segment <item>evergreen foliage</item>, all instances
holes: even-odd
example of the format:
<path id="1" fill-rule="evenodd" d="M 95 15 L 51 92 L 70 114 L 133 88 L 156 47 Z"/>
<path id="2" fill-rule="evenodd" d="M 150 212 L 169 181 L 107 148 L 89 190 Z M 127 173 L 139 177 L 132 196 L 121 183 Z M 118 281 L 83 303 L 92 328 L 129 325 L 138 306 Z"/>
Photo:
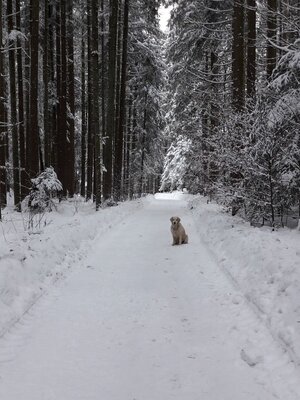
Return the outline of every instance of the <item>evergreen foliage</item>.
<path id="1" fill-rule="evenodd" d="M 283 225 L 290 215 L 296 215 L 299 202 L 299 147 L 299 81 L 299 38 L 300 7 L 295 1 L 286 2 L 282 7 L 277 6 L 274 1 L 220 2 L 205 0 L 196 0 L 189 2 L 179 0 L 171 2 L 174 6 L 171 16 L 170 29 L 166 45 L 168 69 L 168 122 L 167 139 L 171 145 L 166 155 L 162 183 L 162 187 L 173 188 L 171 183 L 181 179 L 180 158 L 173 157 L 175 140 L 183 137 L 191 143 L 188 151 L 184 156 L 187 167 L 184 176 L 184 184 L 190 192 L 207 195 L 230 208 L 233 214 L 239 213 L 255 224 Z M 244 50 L 239 44 L 239 40 L 243 42 Z M 262 46 L 257 46 L 259 40 Z"/>
<path id="2" fill-rule="evenodd" d="M 52 167 L 48 167 L 36 178 L 31 180 L 32 184 L 27 200 L 28 205 L 30 212 L 35 213 L 42 213 L 46 211 L 51 211 L 53 204 L 52 199 L 58 196 L 58 194 L 62 192 L 63 188 L 61 183 L 58 179 L 56 173 Z"/>

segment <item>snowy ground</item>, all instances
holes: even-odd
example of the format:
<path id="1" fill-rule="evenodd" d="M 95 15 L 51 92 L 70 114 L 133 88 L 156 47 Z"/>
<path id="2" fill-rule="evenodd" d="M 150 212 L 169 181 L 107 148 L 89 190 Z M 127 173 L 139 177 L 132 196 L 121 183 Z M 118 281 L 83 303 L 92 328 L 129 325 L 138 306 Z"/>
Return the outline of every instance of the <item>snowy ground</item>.
<path id="1" fill-rule="evenodd" d="M 279 317 L 270 322 L 268 316 L 275 314 L 273 305 L 259 312 L 252 304 L 262 298 L 274 302 L 271 289 L 263 296 L 260 287 L 265 289 L 269 258 L 282 260 L 282 281 L 287 279 L 283 270 L 290 267 L 283 258 L 280 246 L 278 256 L 274 254 L 278 249 L 270 245 L 272 253 L 268 254 L 269 233 L 251 228 L 237 219 L 232 220 L 217 207 L 186 195 L 169 195 L 161 194 L 138 203 L 128 203 L 91 215 L 90 210 L 81 209 L 74 216 L 70 206 L 51 216 L 54 221 L 39 234 L 6 232 L 6 240 L 0 239 L 1 324 L 3 333 L 13 319 L 24 314 L 0 339 L 0 400 L 172 400 L 269 400 L 273 399 L 300 400 L 300 367 L 291 361 L 291 355 L 286 350 L 286 340 L 279 341 L 274 326 L 280 323 Z M 189 235 L 190 244 L 181 246 L 171 246 L 169 219 L 171 215 L 180 215 Z M 40 292 L 44 293 L 28 312 L 24 312 Z M 293 356 L 298 343 L 296 332 L 293 337 Z M 290 253 L 294 243 L 287 238 L 285 243 Z M 254 243 L 262 245 L 251 258 Z M 256 271 L 251 279 L 249 270 L 251 261 Z M 288 307 L 287 301 L 277 301 L 284 307 Z M 278 234 L 281 242 L 285 236 L 284 231 Z M 292 303 L 293 296 L 288 292 L 287 296 Z M 297 254 L 289 259 L 296 262 Z M 280 285 L 275 278 L 273 285 Z"/>
<path id="2" fill-rule="evenodd" d="M 287 350 L 294 361 L 300 365 L 300 251 L 299 245 L 300 235 L 299 230 L 281 229 L 273 232 L 269 227 L 261 228 L 250 227 L 249 223 L 238 217 L 233 217 L 216 204 L 207 202 L 205 198 L 200 196 L 191 198 L 190 206 L 201 239 L 213 253 L 215 260 L 231 280 L 242 292 L 255 311 L 268 327 L 274 336 Z"/>
<path id="3" fill-rule="evenodd" d="M 95 213 L 93 204 L 84 202 L 79 196 L 76 200 L 65 202 L 57 206 L 57 212 L 47 213 L 38 225 L 39 216 L 35 216 L 33 229 L 28 229 L 28 215 L 12 212 L 12 207 L 8 207 L 4 210 L 3 221 L 0 225 L 0 337 L 4 334 L 48 289 L 58 279 L 64 276 L 68 269 L 85 257 L 91 249 L 93 239 L 110 229 L 130 214 L 141 207 L 141 201 L 127 202 L 117 207 L 104 209 L 100 213 Z"/>

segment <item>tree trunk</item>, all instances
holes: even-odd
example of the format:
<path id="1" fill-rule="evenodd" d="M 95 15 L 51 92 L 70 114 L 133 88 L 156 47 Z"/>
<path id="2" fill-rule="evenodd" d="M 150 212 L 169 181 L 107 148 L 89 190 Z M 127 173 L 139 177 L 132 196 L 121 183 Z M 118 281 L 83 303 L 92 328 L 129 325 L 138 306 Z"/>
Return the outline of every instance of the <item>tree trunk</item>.
<path id="1" fill-rule="evenodd" d="M 274 69 L 276 65 L 277 55 L 277 51 L 272 42 L 276 44 L 277 38 L 276 40 L 277 32 L 277 0 L 267 0 L 268 11 L 267 18 L 267 36 L 268 40 L 267 47 L 267 77 L 270 78 Z"/>
<path id="2" fill-rule="evenodd" d="M 116 99 L 116 60 L 117 56 L 116 52 L 118 31 L 118 14 L 119 0 L 110 0 L 110 7 L 109 30 L 109 37 L 108 50 L 109 54 L 108 65 L 108 87 L 107 110 L 107 114 L 106 138 L 104 148 L 104 165 L 106 169 L 103 178 L 103 195 L 105 200 L 112 196 L 112 176 L 113 172 L 112 167 L 112 158 L 113 160 L 112 146 L 115 134 L 115 123 L 116 111 L 115 107 Z"/>
<path id="3" fill-rule="evenodd" d="M 129 192 L 128 190 L 129 195 L 129 199 L 132 199 L 134 197 L 134 193 L 135 185 L 133 173 L 134 165 L 135 154 L 137 151 L 137 136 L 136 132 L 137 126 L 137 118 L 136 101 L 136 97 L 135 99 L 136 94 L 134 90 L 134 95 L 132 95 L 132 121 L 130 125 L 130 137 L 129 158 Z"/>
<path id="4" fill-rule="evenodd" d="M 140 197 L 141 197 L 143 193 L 144 181 L 144 170 L 145 150 L 146 131 L 147 121 L 147 116 L 148 96 L 148 92 L 147 90 L 145 97 L 144 111 L 143 120 L 142 133 L 141 152 L 141 162 L 140 181 L 140 188 L 139 193 Z"/>
<path id="5" fill-rule="evenodd" d="M 49 52 L 49 0 L 44 0 L 44 27 L 43 50 L 43 72 L 44 94 L 44 153 L 45 167 L 49 167 L 51 164 L 51 133 L 50 126 L 49 103 Z"/>
<path id="6" fill-rule="evenodd" d="M 92 33 L 91 24 L 91 0 L 87 0 L 87 16 L 88 46 L 87 53 L 88 61 L 87 59 L 88 65 L 88 80 L 87 84 L 88 88 L 88 116 L 87 114 L 88 122 L 88 135 L 87 142 L 88 140 L 87 163 L 87 188 L 86 199 L 88 200 L 92 198 L 93 190 L 93 176 L 94 154 L 94 140 L 92 134 L 92 124 L 91 120 L 92 112 L 92 82 L 91 59 L 91 37 Z"/>
<path id="7" fill-rule="evenodd" d="M 30 168 L 28 156 L 29 152 L 31 136 L 30 135 L 30 45 L 31 13 L 31 5 L 29 2 L 25 9 L 25 18 L 24 22 L 25 26 L 25 35 L 30 39 L 25 41 L 25 45 L 24 64 L 25 65 L 24 72 L 24 76 L 25 80 L 24 85 L 25 114 L 25 158 L 26 168 L 25 179 L 26 191 L 28 192 L 31 186 L 31 182 L 29 174 L 29 168 Z"/>
<path id="8" fill-rule="evenodd" d="M 124 125 L 126 121 L 126 95 L 127 73 L 127 53 L 128 31 L 129 0 L 125 0 L 124 3 L 123 33 L 122 57 L 120 98 L 119 117 L 118 130 L 116 131 L 115 146 L 115 154 L 114 177 L 114 187 L 116 199 L 119 200 L 122 194 L 121 186 L 122 180 L 123 158 L 124 138 Z"/>
<path id="9" fill-rule="evenodd" d="M 115 110 L 115 125 L 114 129 L 113 148 L 113 155 L 114 153 L 113 162 L 113 170 L 114 172 L 115 160 L 115 143 L 119 127 L 120 107 L 120 98 L 121 76 L 121 70 L 122 48 L 122 28 L 121 30 L 122 22 L 122 10 L 120 6 L 120 0 L 119 0 L 118 21 L 118 29 L 116 49 L 116 86 L 115 93 L 116 91 Z M 113 180 L 113 194 L 115 188 L 114 186 L 115 180 Z"/>
<path id="10" fill-rule="evenodd" d="M 61 170 L 63 162 L 63 145 L 61 132 L 62 126 L 62 116 L 61 107 L 62 87 L 61 82 L 62 78 L 61 59 L 61 20 L 60 3 L 56 1 L 56 7 L 55 11 L 56 15 L 56 100 L 55 104 L 56 118 L 56 123 L 55 146 L 55 150 L 57 173 L 59 180 L 62 176 L 62 172 Z"/>
<path id="11" fill-rule="evenodd" d="M 86 74 L 85 50 L 85 46 L 84 27 L 82 27 L 81 51 L 81 116 L 82 114 L 81 123 L 81 187 L 80 192 L 82 197 L 85 197 L 86 171 L 86 133 L 87 129 L 86 120 Z"/>
<path id="12" fill-rule="evenodd" d="M 232 31 L 233 38 L 232 51 L 232 86 L 233 84 L 232 103 L 233 107 L 238 111 L 240 111 L 244 108 L 245 102 L 245 64 L 244 35 L 244 0 L 234 0 L 233 12 Z"/>
<path id="13" fill-rule="evenodd" d="M 18 112 L 19 134 L 20 160 L 20 192 L 21 200 L 24 199 L 28 192 L 26 185 L 26 174 L 25 167 L 26 169 L 25 140 L 25 126 L 24 103 L 24 99 L 23 76 L 23 69 L 22 44 L 20 39 L 18 36 L 17 43 L 17 61 L 18 83 Z M 20 0 L 16 0 L 16 27 L 21 33 L 21 19 Z"/>
<path id="14" fill-rule="evenodd" d="M 126 133 L 124 147 L 124 168 L 123 179 L 124 185 L 123 192 L 127 194 L 128 198 L 129 196 L 129 185 L 130 163 L 130 150 L 131 138 L 132 116 L 132 111 L 133 107 L 132 102 L 132 97 L 133 96 L 129 95 L 128 104 L 128 114 L 126 124 Z"/>
<path id="15" fill-rule="evenodd" d="M 39 80 L 38 76 L 39 44 L 39 0 L 31 0 L 30 35 L 30 54 L 31 58 L 30 65 L 30 105 L 29 128 L 27 134 L 30 136 L 28 141 L 29 145 L 26 151 L 26 157 L 28 161 L 28 171 L 30 178 L 35 178 L 39 172 L 39 136 L 38 113 L 38 84 Z"/>
<path id="16" fill-rule="evenodd" d="M 66 175 L 66 185 L 69 196 L 73 197 L 75 186 L 75 151 L 74 147 L 75 125 L 75 103 L 74 80 L 74 48 L 73 39 L 74 35 L 73 22 L 73 0 L 69 0 L 65 3 L 67 3 L 67 71 L 68 100 L 68 110 L 69 110 L 67 119 L 68 123 L 67 135 L 66 140 L 66 158 L 67 162 Z"/>
<path id="17" fill-rule="evenodd" d="M 68 189 L 68 184 L 67 179 L 69 164 L 67 157 L 67 54 L 66 31 L 66 4 L 65 0 L 60 0 L 60 25 L 61 61 L 61 91 L 59 100 L 60 110 L 60 130 L 58 133 L 59 152 L 60 156 L 58 159 L 59 165 L 58 172 L 59 170 L 59 178 L 62 183 L 63 187 L 63 196 L 67 197 Z"/>
<path id="18" fill-rule="evenodd" d="M 102 133 L 103 135 L 106 131 L 106 106 L 105 108 L 106 100 L 106 95 L 105 74 L 105 67 L 107 62 L 106 57 L 104 38 L 105 32 L 105 26 L 104 5 L 104 0 L 101 0 L 100 3 L 101 19 L 101 23 L 100 27 L 101 31 L 101 111 L 102 129 Z M 102 159 L 101 161 L 103 164 L 103 154 L 101 154 Z"/>
<path id="19" fill-rule="evenodd" d="M 19 140 L 17 120 L 17 109 L 16 86 L 16 81 L 15 58 L 15 50 L 16 44 L 15 39 L 9 38 L 8 42 L 9 48 L 9 71 L 10 93 L 10 119 L 12 138 L 13 163 L 14 201 L 14 205 L 19 212 L 21 209 L 20 184 L 20 176 L 19 153 Z M 13 5 L 12 1 L 8 1 L 7 6 L 8 36 L 10 35 L 15 28 L 14 18 Z"/>
<path id="20" fill-rule="evenodd" d="M 4 56 L 3 52 L 2 23 L 2 0 L 0 0 L 0 221 L 1 219 L 1 208 L 6 206 L 6 145 L 7 125 L 6 100 L 6 89 L 4 77 Z"/>
<path id="21" fill-rule="evenodd" d="M 256 68 L 256 0 L 248 0 L 247 8 L 248 26 L 247 49 L 247 95 L 252 98 L 255 96 Z"/>
<path id="22" fill-rule="evenodd" d="M 101 169 L 100 146 L 100 132 L 99 109 L 99 100 L 98 102 L 99 94 L 99 65 L 98 56 L 99 52 L 98 33 L 98 15 L 99 5 L 98 0 L 92 0 L 91 17 L 92 35 L 91 48 L 92 52 L 91 53 L 92 95 L 93 102 L 92 105 L 92 115 L 91 119 L 92 127 L 92 134 L 94 138 L 95 144 L 95 156 L 94 160 L 95 164 L 94 166 L 95 180 L 95 189 L 94 189 L 96 205 L 96 210 L 98 210 L 100 206 L 101 202 Z"/>
<path id="23" fill-rule="evenodd" d="M 51 105 L 49 109 L 49 138 L 50 164 L 57 172 L 57 162 L 56 141 L 57 137 L 56 133 L 57 111 L 56 102 L 56 98 L 52 88 L 51 95 Z M 55 30 L 56 32 L 55 23 L 55 9 L 53 4 L 49 4 L 49 47 L 48 45 L 49 53 L 48 61 L 49 65 L 49 74 L 50 84 L 53 89 L 55 86 L 55 57 L 54 53 L 55 43 Z"/>

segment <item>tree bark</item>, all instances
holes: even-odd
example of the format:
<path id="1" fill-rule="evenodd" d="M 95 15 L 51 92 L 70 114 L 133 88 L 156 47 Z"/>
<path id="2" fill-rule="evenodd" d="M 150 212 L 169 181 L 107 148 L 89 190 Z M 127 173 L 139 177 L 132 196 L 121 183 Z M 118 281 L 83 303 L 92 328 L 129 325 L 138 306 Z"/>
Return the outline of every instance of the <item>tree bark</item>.
<path id="1" fill-rule="evenodd" d="M 88 80 L 87 84 L 88 94 L 88 105 L 87 103 L 88 113 L 87 117 L 88 119 L 88 136 L 87 140 L 88 144 L 87 155 L 87 184 L 86 199 L 88 200 L 92 198 L 93 190 L 93 177 L 94 155 L 94 139 L 92 133 L 92 123 L 91 119 L 92 113 L 92 80 L 91 57 L 91 38 L 92 34 L 91 23 L 91 0 L 87 0 L 87 20 L 88 42 L 87 57 L 88 57 L 87 61 L 88 65 Z"/>
<path id="2" fill-rule="evenodd" d="M 112 196 L 112 176 L 113 172 L 112 168 L 113 164 L 112 162 L 113 158 L 113 142 L 115 134 L 115 124 L 116 110 L 115 106 L 116 100 L 116 63 L 117 53 L 116 49 L 117 45 L 118 27 L 118 14 L 119 0 L 110 0 L 110 7 L 109 30 L 109 37 L 108 50 L 109 54 L 108 65 L 108 87 L 107 110 L 107 114 L 106 138 L 104 148 L 104 165 L 106 169 L 103 178 L 103 195 L 105 200 Z"/>
<path id="3" fill-rule="evenodd" d="M 49 0 L 44 0 L 44 27 L 43 50 L 43 72 L 44 94 L 44 155 L 45 167 L 49 167 L 51 162 L 51 131 L 50 126 L 49 103 L 49 52 Z"/>
<path id="4" fill-rule="evenodd" d="M 277 55 L 277 51 L 272 42 L 276 44 L 277 28 L 277 0 L 267 0 L 268 13 L 267 14 L 267 36 L 268 40 L 267 47 L 267 77 L 270 78 L 275 67 L 276 67 Z"/>
<path id="5" fill-rule="evenodd" d="M 98 26 L 98 22 L 99 0 L 92 0 L 91 15 L 92 37 L 91 48 L 92 52 L 91 53 L 92 95 L 93 102 L 92 105 L 92 115 L 91 119 L 92 127 L 92 136 L 94 137 L 95 145 L 94 169 L 95 179 L 95 187 L 94 189 L 96 205 L 96 210 L 98 210 L 101 204 L 101 169 L 100 146 L 100 132 L 99 109 L 99 59 Z"/>
<path id="6" fill-rule="evenodd" d="M 68 100 L 68 104 L 69 112 L 67 117 L 68 125 L 66 141 L 66 158 L 67 162 L 66 175 L 66 185 L 69 196 L 73 197 L 75 188 L 75 151 L 74 147 L 75 125 L 75 107 L 74 74 L 74 46 L 73 39 L 74 35 L 73 22 L 73 0 L 67 0 L 67 69 L 67 74 Z"/>
<path id="7" fill-rule="evenodd" d="M 122 179 L 123 159 L 124 137 L 124 125 L 126 121 L 126 95 L 127 73 L 127 54 L 128 32 L 129 1 L 130 0 L 125 0 L 124 3 L 123 33 L 122 57 L 121 68 L 121 77 L 120 100 L 119 113 L 118 130 L 116 131 L 115 146 L 115 153 L 114 176 L 114 188 L 116 199 L 119 200 L 122 195 Z"/>
<path id="8" fill-rule="evenodd" d="M 53 4 L 49 4 L 49 46 L 48 44 L 49 54 L 48 60 L 49 66 L 49 71 L 48 69 L 50 84 L 52 89 L 50 98 L 51 102 L 49 109 L 49 138 L 50 164 L 57 172 L 57 166 L 56 141 L 57 137 L 56 132 L 56 122 L 57 116 L 56 97 L 52 90 L 55 86 L 55 67 L 56 69 L 54 52 L 55 44 L 55 33 L 56 29 L 55 25 L 55 9 Z"/>
<path id="9" fill-rule="evenodd" d="M 66 4 L 65 0 L 60 0 L 60 25 L 61 63 L 61 91 L 59 100 L 60 110 L 60 129 L 58 133 L 59 141 L 59 151 L 60 157 L 58 158 L 59 164 L 59 178 L 62 183 L 63 187 L 63 196 L 66 197 L 68 192 L 67 172 L 69 167 L 69 164 L 67 158 L 67 54 L 66 31 Z"/>
<path id="10" fill-rule="evenodd" d="M 232 51 L 232 83 L 233 87 L 232 96 L 232 105 L 237 111 L 241 111 L 244 107 L 245 103 L 245 63 L 244 34 L 244 0 L 234 0 L 233 12 L 232 31 L 233 38 Z"/>
<path id="11" fill-rule="evenodd" d="M 30 147 L 30 139 L 31 141 L 30 132 L 30 40 L 31 18 L 31 5 L 32 4 L 28 3 L 25 9 L 25 17 L 24 21 L 25 29 L 25 35 L 30 39 L 25 41 L 25 47 L 24 62 L 25 66 L 24 71 L 24 76 L 25 80 L 24 85 L 25 114 L 25 158 L 26 168 L 25 179 L 26 191 L 28 192 L 31 186 L 31 182 L 29 174 L 29 161 L 27 157 L 29 153 L 28 150 Z"/>
<path id="12" fill-rule="evenodd" d="M 6 100 L 6 89 L 4 77 L 4 60 L 3 49 L 2 26 L 2 0 L 0 0 L 0 221 L 1 219 L 1 208 L 6 206 L 6 145 L 7 125 Z"/>
<path id="13" fill-rule="evenodd" d="M 140 185 L 139 196 L 141 197 L 143 193 L 144 183 L 144 169 L 145 151 L 146 131 L 147 122 L 148 94 L 148 89 L 145 95 L 144 111 L 143 120 L 142 132 L 141 151 L 141 161 L 140 180 Z"/>
<path id="14" fill-rule="evenodd" d="M 24 199 L 28 192 L 26 185 L 26 157 L 25 150 L 26 152 L 25 143 L 25 126 L 24 103 L 24 98 L 23 75 L 23 68 L 22 45 L 21 41 L 19 36 L 17 39 L 17 62 L 18 84 L 18 113 L 19 135 L 20 159 L 20 192 L 21 200 Z M 16 26 L 17 30 L 21 32 L 21 17 L 20 0 L 16 0 Z"/>
<path id="15" fill-rule="evenodd" d="M 122 49 L 122 28 L 121 30 L 122 24 L 122 10 L 120 6 L 120 0 L 119 0 L 118 19 L 118 28 L 116 48 L 116 87 L 115 91 L 116 95 L 115 104 L 115 125 L 114 129 L 115 135 L 113 139 L 113 153 L 115 156 L 115 142 L 117 134 L 119 128 L 120 106 L 120 98 L 121 76 L 121 71 Z M 113 179 L 113 190 L 115 189 L 114 185 L 115 181 Z M 115 162 L 115 157 L 113 159 Z M 113 168 L 114 172 L 114 170 L 114 163 Z"/>
<path id="16" fill-rule="evenodd" d="M 80 190 L 81 196 L 85 197 L 86 171 L 86 134 L 87 130 L 86 115 L 86 73 L 85 68 L 86 70 L 85 53 L 85 44 L 84 29 L 82 26 L 81 50 L 81 116 L 82 114 L 81 121 L 81 188 Z"/>
<path id="17" fill-rule="evenodd" d="M 100 2 L 101 20 L 100 24 L 101 34 L 101 111 L 102 133 L 103 135 L 106 131 L 106 106 L 105 108 L 106 100 L 106 94 L 105 73 L 105 67 L 107 62 L 106 58 L 105 45 L 104 39 L 105 31 L 105 26 L 104 5 L 104 0 L 101 0 Z M 101 154 L 102 159 L 100 163 L 103 163 L 103 154 Z"/>
<path id="18" fill-rule="evenodd" d="M 13 175 L 14 201 L 14 205 L 19 212 L 21 209 L 20 184 L 20 176 L 19 153 L 19 138 L 17 120 L 17 107 L 16 84 L 15 55 L 16 41 L 10 37 L 8 41 L 9 49 L 8 55 L 9 57 L 9 71 L 10 93 L 10 118 L 12 139 L 13 163 Z M 13 5 L 12 1 L 8 1 L 7 8 L 8 36 L 12 33 L 15 28 Z"/>
<path id="19" fill-rule="evenodd" d="M 38 75 L 39 45 L 39 0 L 31 0 L 30 36 L 30 54 L 31 58 L 30 65 L 30 112 L 29 129 L 27 133 L 29 136 L 29 145 L 26 151 L 26 157 L 28 161 L 28 172 L 30 178 L 35 178 L 39 172 L 39 135 L 38 112 L 38 84 L 39 80 Z"/>
<path id="20" fill-rule="evenodd" d="M 247 49 L 247 95 L 252 98 L 255 96 L 256 80 L 256 0 L 248 0 L 247 7 L 248 26 Z"/>
<path id="21" fill-rule="evenodd" d="M 63 162 L 63 144 L 61 132 L 62 126 L 62 116 L 61 107 L 62 87 L 61 82 L 62 78 L 61 57 L 61 20 L 60 3 L 56 1 L 56 7 L 55 11 L 56 15 L 56 38 L 55 36 L 56 42 L 56 100 L 55 104 L 56 120 L 55 148 L 56 164 L 58 178 L 61 179 L 62 177 L 62 172 L 61 170 Z"/>

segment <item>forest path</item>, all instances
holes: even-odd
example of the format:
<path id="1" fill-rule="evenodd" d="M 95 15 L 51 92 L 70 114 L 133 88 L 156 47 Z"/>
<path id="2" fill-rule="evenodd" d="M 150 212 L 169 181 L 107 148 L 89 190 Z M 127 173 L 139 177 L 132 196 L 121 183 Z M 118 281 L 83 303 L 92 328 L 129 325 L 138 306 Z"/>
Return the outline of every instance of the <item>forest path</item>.
<path id="1" fill-rule="evenodd" d="M 86 260 L 78 262 L 68 277 L 57 284 L 10 333 L 0 340 L 0 399 L 7 400 L 215 400 L 269 400 L 274 399 L 299 400 L 299 375 L 267 330 L 218 267 L 212 256 L 200 241 L 184 198 L 171 199 L 167 196 L 159 195 L 108 233 L 95 241 L 93 254 Z M 189 235 L 190 244 L 172 247 L 168 219 L 173 215 L 179 215 Z"/>

